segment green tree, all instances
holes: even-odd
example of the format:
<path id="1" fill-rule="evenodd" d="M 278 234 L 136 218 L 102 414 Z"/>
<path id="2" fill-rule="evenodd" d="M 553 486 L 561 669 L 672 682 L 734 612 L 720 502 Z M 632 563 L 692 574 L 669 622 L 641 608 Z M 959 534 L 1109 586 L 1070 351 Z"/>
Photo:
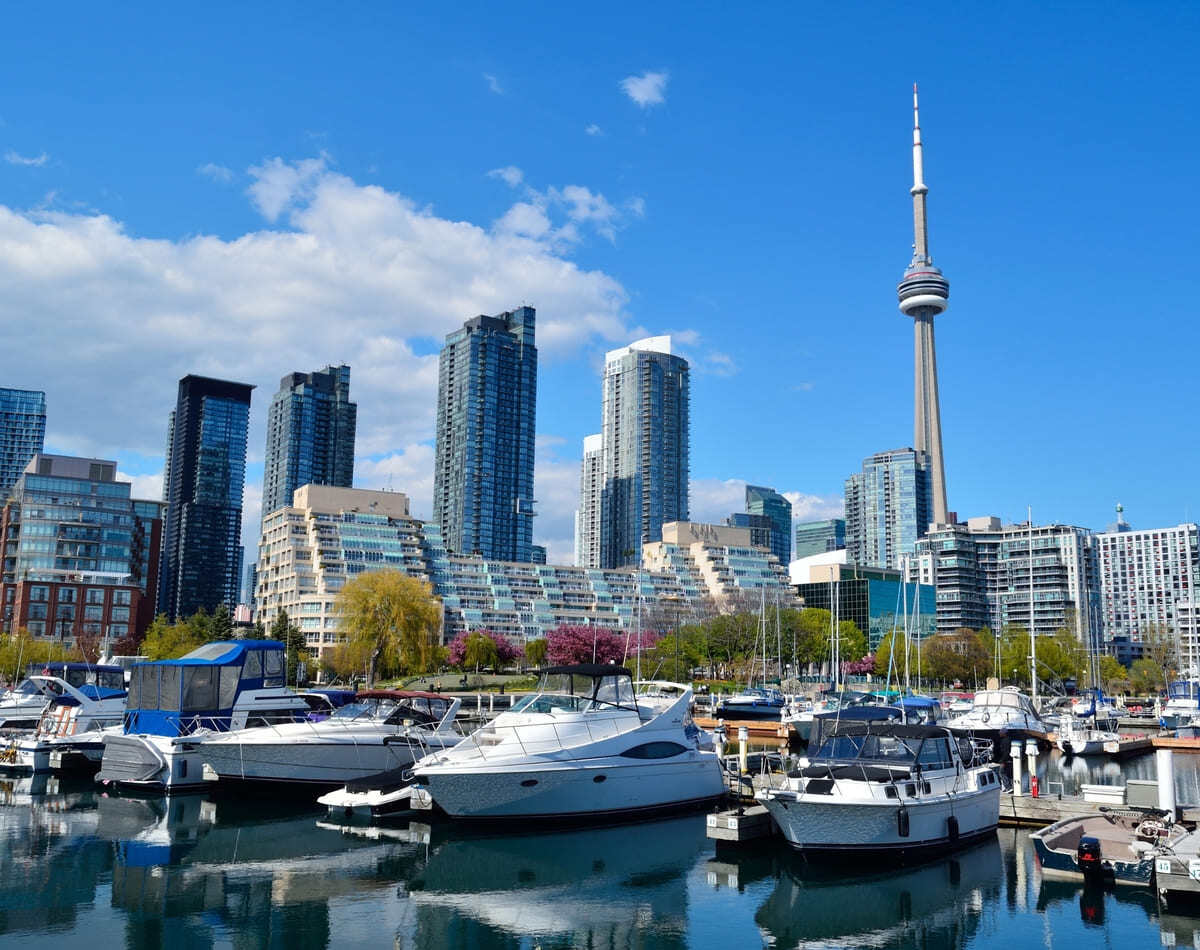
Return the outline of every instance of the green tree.
<path id="1" fill-rule="evenodd" d="M 1144 695 L 1149 695 L 1156 692 L 1165 685 L 1164 671 L 1161 665 L 1149 658 L 1143 658 L 1133 662 L 1129 671 L 1130 688 L 1135 694 Z"/>
<path id="2" fill-rule="evenodd" d="M 226 605 L 222 604 L 217 607 L 212 616 L 210 626 L 210 636 L 213 641 L 228 641 L 234 639 L 234 632 L 231 614 Z"/>
<path id="3" fill-rule="evenodd" d="M 337 599 L 336 609 L 341 619 L 342 629 L 351 641 L 364 640 L 369 646 L 368 682 L 373 683 L 376 673 L 382 671 L 418 673 L 430 670 L 436 660 L 437 635 L 442 621 L 441 604 L 433 595 L 428 583 L 392 569 L 362 573 L 345 584 Z"/>
<path id="4" fill-rule="evenodd" d="M 547 642 L 545 638 L 538 638 L 527 642 L 525 646 L 525 657 L 530 666 L 535 668 L 539 668 L 545 664 L 548 646 Z"/>
<path id="5" fill-rule="evenodd" d="M 1130 672 L 1113 656 L 1106 654 L 1099 657 L 1099 671 L 1102 685 L 1105 691 L 1111 694 L 1119 694 L 1130 690 Z"/>
<path id="6" fill-rule="evenodd" d="M 990 653 L 975 631 L 968 628 L 961 628 L 951 633 L 929 637 L 922 646 L 922 663 L 929 678 L 947 684 L 958 682 L 974 684 L 986 679 L 992 664 Z"/>
<path id="7" fill-rule="evenodd" d="M 473 667 L 477 674 L 481 667 L 487 667 L 496 668 L 498 664 L 498 650 L 494 640 L 481 632 L 473 632 L 468 636 L 465 647 L 463 662 L 464 667 Z"/>
<path id="8" fill-rule="evenodd" d="M 262 640 L 268 638 L 268 633 L 261 619 L 256 619 L 252 626 L 245 631 L 243 635 L 244 639 Z"/>
<path id="9" fill-rule="evenodd" d="M 206 624 L 194 626 L 191 618 L 170 625 L 165 616 L 160 614 L 156 617 L 141 644 L 141 651 L 151 660 L 179 658 L 208 642 Z"/>

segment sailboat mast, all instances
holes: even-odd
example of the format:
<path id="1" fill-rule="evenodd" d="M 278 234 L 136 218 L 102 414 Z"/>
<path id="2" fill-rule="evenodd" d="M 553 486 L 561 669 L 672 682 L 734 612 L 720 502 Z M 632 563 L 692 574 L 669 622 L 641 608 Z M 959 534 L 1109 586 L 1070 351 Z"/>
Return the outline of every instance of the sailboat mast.
<path id="1" fill-rule="evenodd" d="M 1036 638 L 1034 604 L 1034 551 L 1033 528 L 1031 506 L 1027 507 L 1029 534 L 1029 569 L 1030 577 L 1029 581 L 1030 601 L 1030 653 L 1032 698 L 1036 708 L 1038 696 L 1038 680 L 1036 662 Z"/>

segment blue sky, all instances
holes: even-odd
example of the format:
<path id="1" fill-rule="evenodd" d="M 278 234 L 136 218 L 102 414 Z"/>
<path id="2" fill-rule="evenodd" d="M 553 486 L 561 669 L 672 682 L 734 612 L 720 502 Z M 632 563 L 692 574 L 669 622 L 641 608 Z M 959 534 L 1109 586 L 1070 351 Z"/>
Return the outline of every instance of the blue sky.
<path id="1" fill-rule="evenodd" d="M 266 405 L 282 374 L 347 360 L 360 413 L 359 485 L 409 491 L 417 514 L 428 514 L 437 346 L 465 318 L 527 302 L 539 308 L 538 539 L 569 558 L 581 437 L 598 429 L 602 353 L 645 334 L 673 333 L 692 362 L 692 515 L 714 520 L 739 507 L 745 479 L 795 494 L 798 511 L 821 517 L 839 509 L 843 482 L 867 454 L 912 442 L 912 330 L 893 293 L 910 255 L 910 84 L 921 82 L 932 253 L 951 281 L 951 309 L 936 322 L 949 502 L 962 517 L 985 514 L 1104 527 L 1119 500 L 1132 524 L 1147 527 L 1197 519 L 1197 192 L 1200 9 L 1190 5 L 860 5 L 845 11 L 826 6 L 607 5 L 601 10 L 472 4 L 422 9 L 295 4 L 256 11 L 214 3 L 195 9 L 104 10 L 84 5 L 10 11 L 0 47 L 0 310 L 8 358 L 1 384 L 48 391 L 50 449 L 115 457 L 143 491 L 154 492 L 177 378 L 192 371 L 255 382 L 246 522 L 256 525 Z"/>

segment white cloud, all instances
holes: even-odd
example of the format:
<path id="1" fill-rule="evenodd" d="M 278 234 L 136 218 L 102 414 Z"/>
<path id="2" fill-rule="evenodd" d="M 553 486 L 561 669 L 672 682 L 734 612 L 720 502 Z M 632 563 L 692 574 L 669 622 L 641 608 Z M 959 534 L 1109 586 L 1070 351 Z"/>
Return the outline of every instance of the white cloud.
<path id="1" fill-rule="evenodd" d="M 483 73 L 482 77 L 487 83 L 492 93 L 499 95 L 503 95 L 505 91 L 501 86 L 495 76 L 489 73 Z"/>
<path id="2" fill-rule="evenodd" d="M 6 162 L 13 165 L 39 167 L 43 166 L 49 161 L 49 157 L 47 153 L 43 152 L 35 156 L 23 156 L 11 149 L 6 152 L 4 157 Z"/>
<path id="3" fill-rule="evenodd" d="M 633 197 L 625 202 L 626 209 L 634 216 L 641 218 L 645 216 L 645 200 L 641 197 Z"/>
<path id="4" fill-rule="evenodd" d="M 730 513 L 745 511 L 745 489 L 747 481 L 739 479 L 698 478 L 690 481 L 690 517 L 693 521 L 705 523 L 723 523 Z M 792 504 L 793 523 L 844 517 L 844 499 L 842 495 L 820 495 L 796 491 L 781 492 Z"/>
<path id="5" fill-rule="evenodd" d="M 326 158 L 323 153 L 320 157 L 296 162 L 286 162 L 278 157 L 267 160 L 260 166 L 253 166 L 248 170 L 254 181 L 247 190 L 254 204 L 268 221 L 275 222 L 285 210 L 301 205 L 313 197 L 316 184 L 325 176 L 327 164 Z"/>
<path id="6" fill-rule="evenodd" d="M 820 521 L 844 517 L 844 494 L 828 495 L 817 495 L 794 491 L 788 491 L 782 493 L 791 502 L 793 522 Z"/>
<path id="7" fill-rule="evenodd" d="M 133 498 L 143 500 L 163 500 L 163 471 L 154 474 L 130 475 L 118 470 L 116 477 L 118 481 L 127 481 L 132 483 L 131 493 Z"/>
<path id="8" fill-rule="evenodd" d="M 197 173 L 214 181 L 221 183 L 228 183 L 232 181 L 234 177 L 232 170 L 224 166 L 210 162 L 200 166 L 196 169 Z"/>
<path id="9" fill-rule="evenodd" d="M 603 130 L 599 125 L 592 123 L 585 127 L 585 133 L 590 136 L 596 137 L 604 134 Z"/>
<path id="10" fill-rule="evenodd" d="M 534 520 L 534 542 L 547 546 L 547 563 L 566 565 L 574 563 L 574 513 L 579 503 L 580 461 L 576 458 L 562 459 L 557 451 L 567 443 L 562 437 L 541 434 L 537 436 L 535 454 L 535 491 L 538 515 Z"/>
<path id="11" fill-rule="evenodd" d="M 487 173 L 489 177 L 498 178 L 502 180 L 511 188 L 515 188 L 523 182 L 523 173 L 521 169 L 511 165 L 500 168 L 493 169 Z"/>
<path id="12" fill-rule="evenodd" d="M 402 492 L 409 497 L 410 511 L 414 517 L 425 519 L 432 517 L 432 502 L 435 454 L 433 446 L 426 443 L 410 443 L 399 450 L 377 459 L 356 458 L 355 487 Z"/>
<path id="13" fill-rule="evenodd" d="M 721 377 L 729 377 L 739 373 L 739 368 L 733 357 L 726 353 L 704 346 L 702 335 L 694 329 L 688 328 L 681 330 L 669 330 L 674 345 L 680 349 L 680 354 L 688 360 L 690 368 L 697 373 Z"/>
<path id="14" fill-rule="evenodd" d="M 670 74 L 665 70 L 660 71 L 648 71 L 639 76 L 633 75 L 621 80 L 619 85 L 626 95 L 639 106 L 644 109 L 648 108 L 654 105 L 665 103 L 665 91 Z"/>
<path id="15" fill-rule="evenodd" d="M 494 313 L 526 300 L 539 309 L 538 342 L 542 359 L 562 358 L 600 342 L 630 339 L 624 287 L 602 271 L 585 271 L 562 253 L 564 245 L 526 229 L 518 232 L 444 219 L 397 193 L 357 183 L 326 168 L 322 158 L 292 164 L 273 158 L 252 170 L 251 196 L 267 218 L 281 225 L 228 239 L 202 235 L 175 240 L 140 238 L 104 214 L 0 209 L 0 329 L 8 343 L 9 385 L 46 388 L 50 405 L 48 441 L 86 455 L 113 457 L 119 452 L 162 458 L 167 414 L 174 404 L 177 380 L 189 372 L 256 383 L 249 441 L 251 457 L 261 455 L 266 406 L 284 373 L 344 361 L 352 366 L 352 395 L 359 404 L 358 455 L 378 457 L 433 438 L 438 346 L 446 333 L 477 313 Z M 396 490 L 417 491 L 397 481 Z"/>

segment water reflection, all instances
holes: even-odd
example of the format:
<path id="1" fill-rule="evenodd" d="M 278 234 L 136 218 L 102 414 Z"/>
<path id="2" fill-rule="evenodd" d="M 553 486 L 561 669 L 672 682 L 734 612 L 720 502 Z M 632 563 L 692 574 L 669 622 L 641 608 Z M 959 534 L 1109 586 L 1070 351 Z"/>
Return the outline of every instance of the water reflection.
<path id="1" fill-rule="evenodd" d="M 1072 796 L 1081 794 L 1080 784 L 1122 785 L 1130 779 L 1156 781 L 1157 777 L 1155 757 L 1152 753 L 1143 754 L 1118 762 L 1107 756 L 1065 756 L 1055 749 L 1039 759 L 1038 773 L 1044 794 L 1056 794 L 1059 790 L 1057 783 L 1061 783 L 1063 794 Z M 1174 758 L 1175 769 L 1176 801 L 1183 803 L 1200 803 L 1200 755 L 1189 753 L 1177 753 Z"/>
<path id="2" fill-rule="evenodd" d="M 687 876 L 707 846 L 703 817 L 695 814 L 667 821 L 593 829 L 483 836 L 445 826 L 436 827 L 427 859 L 408 882 L 407 897 L 415 911 L 408 934 L 398 934 L 397 944 L 425 948 L 456 947 L 512 947 L 530 938 L 562 940 L 572 946 L 635 947 L 685 947 L 688 912 Z"/>
<path id="3" fill-rule="evenodd" d="M 874 866 L 867 860 L 856 871 L 823 869 L 788 853 L 779 862 L 777 885 L 753 917 L 765 936 L 779 947 L 827 946 L 832 941 L 848 941 L 856 945 L 929 948 L 963 948 L 976 931 L 984 907 L 998 900 L 1004 875 L 999 843 L 993 838 L 949 858 L 906 869 Z"/>

